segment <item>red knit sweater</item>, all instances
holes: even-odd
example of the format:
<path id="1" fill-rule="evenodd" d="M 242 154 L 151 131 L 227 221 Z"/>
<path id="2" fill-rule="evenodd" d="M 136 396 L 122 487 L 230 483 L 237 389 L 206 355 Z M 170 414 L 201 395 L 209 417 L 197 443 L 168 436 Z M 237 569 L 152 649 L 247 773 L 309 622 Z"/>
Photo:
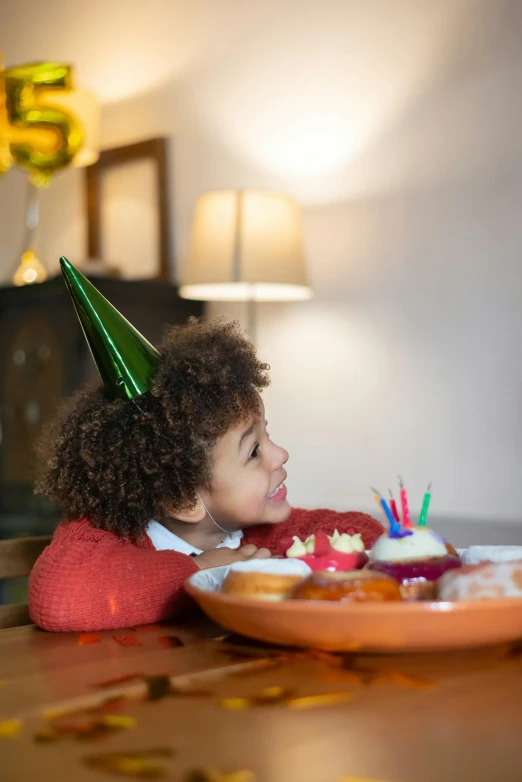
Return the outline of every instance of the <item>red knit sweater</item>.
<path id="1" fill-rule="evenodd" d="M 189 603 L 183 588 L 184 580 L 199 569 L 192 557 L 173 551 L 156 551 L 146 535 L 135 544 L 120 539 L 111 533 L 95 529 L 88 520 L 61 523 L 52 540 L 35 564 L 29 580 L 29 607 L 32 620 L 43 629 L 55 631 L 89 631 L 110 629 L 157 622 L 181 614 Z M 281 553 L 290 536 L 297 535 L 302 539 L 319 528 L 332 535 L 334 529 L 351 534 L 360 532 L 367 548 L 384 531 L 379 522 L 367 515 L 355 512 L 338 513 L 330 510 L 293 510 L 287 521 L 279 525 L 262 525 L 245 530 L 242 544 L 252 543 L 258 547 L 268 547 L 273 554 Z"/>

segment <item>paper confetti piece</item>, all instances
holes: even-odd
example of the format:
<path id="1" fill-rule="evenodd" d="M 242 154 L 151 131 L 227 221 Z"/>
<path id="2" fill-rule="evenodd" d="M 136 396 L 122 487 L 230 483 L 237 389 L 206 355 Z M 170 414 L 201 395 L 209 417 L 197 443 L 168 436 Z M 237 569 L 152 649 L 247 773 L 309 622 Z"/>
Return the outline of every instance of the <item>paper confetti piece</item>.
<path id="1" fill-rule="evenodd" d="M 99 643 L 101 640 L 101 636 L 97 634 L 80 634 L 78 637 L 78 645 L 85 645 Z"/>
<path id="2" fill-rule="evenodd" d="M 436 687 L 435 683 L 429 681 L 422 678 L 398 672 L 392 673 L 389 674 L 390 680 L 400 685 L 420 690 L 435 689 Z"/>
<path id="3" fill-rule="evenodd" d="M 102 720 L 103 724 L 114 728 L 129 729 L 136 727 L 136 719 L 132 717 L 125 715 L 116 715 L 110 714 L 104 716 Z"/>
<path id="4" fill-rule="evenodd" d="M 84 761 L 88 767 L 117 775 L 137 778 L 154 779 L 166 776 L 167 769 L 162 761 L 172 756 L 172 751 L 166 747 L 152 750 L 137 752 L 115 753 L 102 753 L 85 757 Z"/>
<path id="5" fill-rule="evenodd" d="M 333 692 L 299 696 L 295 696 L 293 692 L 280 687 L 274 686 L 265 689 L 255 695 L 243 697 L 233 697 L 225 698 L 220 701 L 222 708 L 229 710 L 242 710 L 255 707 L 278 704 L 282 704 L 291 709 L 307 709 L 340 704 L 352 700 L 353 695 L 350 691 Z"/>
<path id="6" fill-rule="evenodd" d="M 234 772 L 223 774 L 213 769 L 203 769 L 191 771 L 184 782 L 256 782 L 256 776 L 252 771 L 246 770 L 239 770 Z"/>
<path id="7" fill-rule="evenodd" d="M 281 687 L 275 686 L 267 688 L 252 696 L 244 697 L 235 697 L 225 698 L 220 701 L 220 705 L 225 709 L 230 710 L 242 710 L 255 707 L 284 703 L 292 694 L 292 692 Z"/>
<path id="8" fill-rule="evenodd" d="M 157 639 L 160 645 L 165 648 L 175 648 L 182 647 L 184 644 L 178 636 L 168 635 L 166 636 L 161 636 Z"/>
<path id="9" fill-rule="evenodd" d="M 22 721 L 19 719 L 0 720 L 0 738 L 14 738 L 18 736 L 22 728 Z"/>
<path id="10" fill-rule="evenodd" d="M 295 697 L 286 699 L 286 705 L 291 709 L 306 709 L 341 704 L 349 701 L 353 699 L 353 694 L 346 691 L 344 692 L 337 692 Z"/>
<path id="11" fill-rule="evenodd" d="M 346 664 L 346 660 L 345 655 L 329 652 L 322 650 L 311 649 L 303 653 L 305 657 L 317 660 L 325 663 L 330 666 L 337 667 L 344 667 Z"/>
<path id="12" fill-rule="evenodd" d="M 90 741 L 102 739 L 115 732 L 122 730 L 128 730 L 136 727 L 136 721 L 133 717 L 109 714 L 102 717 L 86 719 L 69 719 L 69 721 L 54 721 L 40 730 L 34 737 L 36 743 L 52 743 L 62 739 L 73 738 Z"/>
<path id="13" fill-rule="evenodd" d="M 71 709 L 66 703 L 62 706 L 46 708 L 42 710 L 41 715 L 45 720 L 58 720 L 64 718 L 74 718 L 82 716 L 92 717 L 101 716 L 109 710 L 112 711 L 117 710 L 127 705 L 127 700 L 126 696 L 109 694 L 98 704 L 89 706 L 81 706 Z"/>
<path id="14" fill-rule="evenodd" d="M 124 635 L 113 636 L 113 639 L 121 645 L 125 647 L 130 647 L 139 646 L 143 643 L 134 635 L 128 634 Z"/>

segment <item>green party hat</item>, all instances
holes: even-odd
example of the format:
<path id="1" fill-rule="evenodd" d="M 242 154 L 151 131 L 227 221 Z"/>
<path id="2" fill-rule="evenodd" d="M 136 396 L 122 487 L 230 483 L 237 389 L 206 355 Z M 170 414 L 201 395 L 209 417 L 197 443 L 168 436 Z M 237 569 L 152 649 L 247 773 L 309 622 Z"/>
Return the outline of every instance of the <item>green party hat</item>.
<path id="1" fill-rule="evenodd" d="M 65 280 L 83 330 L 104 385 L 110 396 L 125 399 L 135 399 L 150 390 L 150 384 L 161 357 L 159 353 L 65 257 L 60 257 L 60 264 Z"/>

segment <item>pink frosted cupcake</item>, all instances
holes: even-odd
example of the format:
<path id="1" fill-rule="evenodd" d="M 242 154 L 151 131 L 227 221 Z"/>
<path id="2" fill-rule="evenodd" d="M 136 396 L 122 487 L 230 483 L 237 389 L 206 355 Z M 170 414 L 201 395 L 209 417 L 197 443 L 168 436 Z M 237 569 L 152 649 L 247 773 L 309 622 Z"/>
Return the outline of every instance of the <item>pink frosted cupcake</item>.
<path id="1" fill-rule="evenodd" d="M 340 534 L 336 529 L 332 537 L 321 531 L 309 536 L 306 540 L 302 541 L 295 535 L 293 541 L 286 551 L 285 556 L 289 558 L 295 558 L 306 562 L 313 571 L 348 571 L 361 568 L 369 561 L 364 549 L 364 544 L 359 533 L 352 536 L 345 533 Z"/>

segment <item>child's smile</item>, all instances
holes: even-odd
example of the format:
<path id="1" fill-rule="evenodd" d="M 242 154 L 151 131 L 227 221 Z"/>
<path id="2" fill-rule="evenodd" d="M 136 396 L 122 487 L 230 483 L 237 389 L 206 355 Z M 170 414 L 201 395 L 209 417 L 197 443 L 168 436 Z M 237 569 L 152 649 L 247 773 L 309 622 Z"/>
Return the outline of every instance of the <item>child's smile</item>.
<path id="1" fill-rule="evenodd" d="M 277 486 L 269 496 L 268 501 L 275 504 L 276 503 L 281 502 L 286 499 L 287 495 L 287 489 L 283 481 Z"/>

